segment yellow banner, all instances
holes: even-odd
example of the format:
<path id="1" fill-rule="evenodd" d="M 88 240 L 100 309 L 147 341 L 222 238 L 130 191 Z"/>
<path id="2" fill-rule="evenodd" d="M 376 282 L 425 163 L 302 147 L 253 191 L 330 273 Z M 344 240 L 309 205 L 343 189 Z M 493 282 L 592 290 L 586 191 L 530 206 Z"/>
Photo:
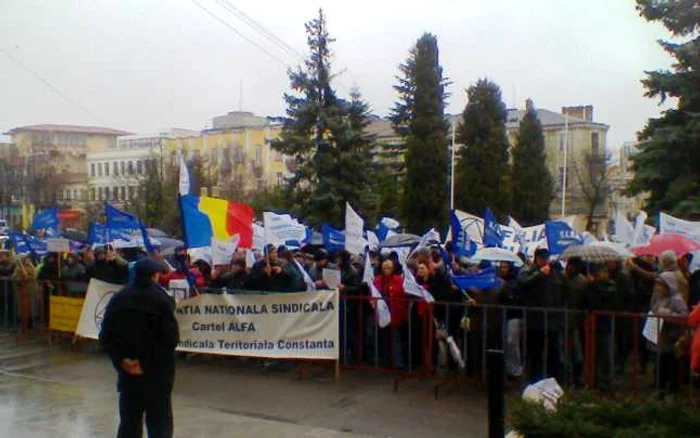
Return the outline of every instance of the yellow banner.
<path id="1" fill-rule="evenodd" d="M 50 312 L 49 317 L 49 329 L 51 330 L 74 333 L 76 330 L 78 322 L 80 318 L 84 300 L 83 298 L 77 298 L 57 296 L 50 296 L 49 301 Z"/>

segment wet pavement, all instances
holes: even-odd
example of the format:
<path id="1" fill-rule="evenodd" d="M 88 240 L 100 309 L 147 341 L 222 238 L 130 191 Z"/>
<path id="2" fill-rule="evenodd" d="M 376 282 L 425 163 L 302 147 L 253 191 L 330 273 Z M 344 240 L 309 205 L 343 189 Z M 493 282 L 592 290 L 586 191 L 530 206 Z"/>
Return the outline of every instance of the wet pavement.
<path id="1" fill-rule="evenodd" d="M 445 388 L 437 401 L 434 396 L 432 383 L 409 380 L 400 382 L 398 392 L 393 392 L 393 381 L 390 377 L 351 372 L 345 373 L 341 382 L 337 384 L 329 367 L 316 367 L 305 371 L 302 379 L 288 366 L 282 369 L 262 370 L 259 362 L 227 358 L 192 357 L 178 362 L 177 380 L 173 397 L 176 437 L 311 437 L 348 438 L 371 437 L 486 437 L 485 396 L 481 393 Z M 114 375 L 109 363 L 93 343 L 70 348 L 65 340 L 49 348 L 43 339 L 34 339 L 17 344 L 12 336 L 0 335 L 0 438 L 61 437 L 113 437 L 118 421 Z"/>

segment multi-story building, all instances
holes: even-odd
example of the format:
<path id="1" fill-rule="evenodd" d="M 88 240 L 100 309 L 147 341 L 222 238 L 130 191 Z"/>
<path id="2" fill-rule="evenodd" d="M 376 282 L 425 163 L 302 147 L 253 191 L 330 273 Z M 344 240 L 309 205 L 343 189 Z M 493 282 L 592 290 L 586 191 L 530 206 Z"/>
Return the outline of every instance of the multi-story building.
<path id="1" fill-rule="evenodd" d="M 620 148 L 618 152 L 609 163 L 607 170 L 608 180 L 610 187 L 609 207 L 610 217 L 613 218 L 619 213 L 631 219 L 643 208 L 648 195 L 644 193 L 632 196 L 626 193 L 627 188 L 634 177 L 632 157 L 639 152 L 636 142 L 625 142 Z"/>
<path id="2" fill-rule="evenodd" d="M 586 224 L 588 208 L 590 204 L 582 189 L 584 185 L 590 184 L 590 163 L 604 162 L 606 155 L 606 137 L 609 126 L 593 121 L 593 106 L 576 106 L 574 107 L 563 107 L 561 113 L 543 109 L 537 109 L 537 113 L 542 126 L 547 158 L 547 166 L 553 178 L 554 188 L 550 210 L 551 217 L 556 218 L 562 216 L 562 204 L 565 216 L 576 216 L 575 226 L 582 230 Z M 376 136 L 378 146 L 375 156 L 375 161 L 388 166 L 400 173 L 403 166 L 404 157 L 399 151 L 404 140 L 394 132 L 390 121 L 384 119 L 372 120 L 366 131 Z M 525 110 L 509 109 L 507 113 L 507 138 L 512 148 L 517 142 L 517 136 L 520 122 L 525 114 Z M 594 231 L 605 224 L 607 216 L 606 208 L 607 202 L 601 202 L 594 210 Z M 452 135 L 459 130 L 462 119 L 460 115 L 447 115 L 447 121 L 450 128 L 454 122 L 456 129 L 448 129 L 448 142 L 452 143 Z M 456 152 L 462 146 L 455 142 Z M 566 176 L 566 188 L 563 187 Z"/>
<path id="3" fill-rule="evenodd" d="M 202 158 L 208 178 L 211 182 L 210 187 L 202 187 L 204 194 L 231 199 L 240 199 L 250 194 L 282 185 L 286 178 L 290 176 L 289 169 L 294 165 L 279 153 L 271 148 L 271 142 L 279 136 L 282 125 L 267 118 L 257 116 L 249 112 L 230 112 L 225 115 L 213 118 L 212 126 L 194 135 L 168 139 L 166 150 L 174 164 L 177 152 L 182 152 L 189 159 L 196 157 Z"/>
<path id="4" fill-rule="evenodd" d="M 167 148 L 167 140 L 182 136 L 198 135 L 196 131 L 173 129 L 163 133 L 148 135 L 128 135 L 119 137 L 114 147 L 107 150 L 91 152 L 87 153 L 86 171 L 88 175 L 87 199 L 91 205 L 98 205 L 105 201 L 109 201 L 122 206 L 127 201 L 134 200 L 139 194 L 139 187 L 146 174 L 148 162 L 162 156 Z"/>
<path id="5" fill-rule="evenodd" d="M 74 209 L 73 213 L 80 213 L 88 196 L 88 173 L 86 172 L 87 154 L 114 149 L 119 136 L 128 135 L 125 131 L 102 127 L 66 125 L 30 125 L 11 129 L 8 133 L 17 149 L 23 168 L 23 179 L 22 196 L 24 203 L 40 209 L 56 205 L 66 210 Z"/>

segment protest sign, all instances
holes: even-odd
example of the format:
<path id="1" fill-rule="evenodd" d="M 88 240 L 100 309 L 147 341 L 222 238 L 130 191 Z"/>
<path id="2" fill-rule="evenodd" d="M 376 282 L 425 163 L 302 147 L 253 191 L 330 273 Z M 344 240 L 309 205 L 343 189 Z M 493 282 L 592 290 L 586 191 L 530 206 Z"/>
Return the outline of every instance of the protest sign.
<path id="1" fill-rule="evenodd" d="M 322 277 L 326 285 L 330 289 L 336 289 L 340 286 L 341 282 L 341 274 L 340 270 L 334 269 L 330 269 L 324 268 L 322 271 Z"/>
<path id="2" fill-rule="evenodd" d="M 231 259 L 233 255 L 237 250 L 240 239 L 239 235 L 236 235 L 228 241 L 222 241 L 213 237 L 211 243 L 212 259 L 213 266 L 224 265 L 228 265 L 231 263 Z"/>
<path id="3" fill-rule="evenodd" d="M 87 291 L 77 327 L 75 333 L 80 337 L 97 340 L 99 336 L 100 331 L 105 309 L 113 295 L 123 287 L 122 285 L 116 285 L 91 278 Z"/>
<path id="4" fill-rule="evenodd" d="M 660 318 L 652 316 L 652 312 L 649 312 L 648 316 L 645 322 L 642 333 L 644 338 L 650 342 L 655 345 L 658 344 L 659 335 L 662 329 L 664 320 Z"/>
<path id="5" fill-rule="evenodd" d="M 217 295 L 205 294 L 180 302 L 176 314 L 180 329 L 180 339 L 178 351 L 239 356 L 305 359 L 339 359 L 339 332 L 338 291 L 328 292 L 308 292 L 284 294 L 254 295 Z"/>
<path id="6" fill-rule="evenodd" d="M 49 298 L 49 330 L 54 331 L 59 331 L 73 333 L 75 332 L 80 318 L 84 300 L 83 298 L 77 298 L 51 295 Z"/>
<path id="7" fill-rule="evenodd" d="M 70 243 L 68 239 L 62 238 L 46 238 L 47 251 L 50 252 L 62 253 L 65 252 L 70 252 Z"/>

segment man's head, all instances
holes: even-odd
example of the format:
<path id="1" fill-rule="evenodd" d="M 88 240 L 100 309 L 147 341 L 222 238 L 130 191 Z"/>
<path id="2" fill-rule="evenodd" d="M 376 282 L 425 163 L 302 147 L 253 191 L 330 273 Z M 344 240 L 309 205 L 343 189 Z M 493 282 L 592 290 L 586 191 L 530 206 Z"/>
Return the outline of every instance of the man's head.
<path id="1" fill-rule="evenodd" d="M 237 274 L 242 273 L 246 271 L 246 261 L 243 259 L 235 259 L 231 264 L 231 271 L 233 274 Z"/>
<path id="2" fill-rule="evenodd" d="M 341 250 L 336 256 L 336 263 L 339 268 L 345 268 L 349 266 L 350 264 L 351 258 L 351 254 L 346 250 Z"/>
<path id="3" fill-rule="evenodd" d="M 536 266 L 542 268 L 548 264 L 550 260 L 550 254 L 547 248 L 538 248 L 534 254 L 534 261 Z"/>
<path id="4" fill-rule="evenodd" d="M 609 279 L 609 273 L 607 268 L 605 264 L 594 263 L 590 265 L 590 273 L 594 280 L 598 281 L 605 280 Z"/>
<path id="5" fill-rule="evenodd" d="M 277 262 L 278 260 L 278 252 L 277 248 L 273 245 L 272 244 L 268 244 L 265 249 L 266 254 L 268 261 L 273 262 Z"/>
<path id="6" fill-rule="evenodd" d="M 101 246 L 94 249 L 94 256 L 96 261 L 105 261 L 107 256 L 107 251 L 105 247 Z"/>
<path id="7" fill-rule="evenodd" d="M 329 258 L 328 252 L 324 249 L 320 249 L 316 254 L 314 260 L 317 267 L 322 268 L 327 266 Z"/>
<path id="8" fill-rule="evenodd" d="M 567 278 L 573 278 L 579 274 L 583 273 L 584 265 L 583 260 L 579 257 L 570 257 L 567 262 L 565 272 Z"/>
<path id="9" fill-rule="evenodd" d="M 166 271 L 166 267 L 160 262 L 150 258 L 145 258 L 136 262 L 134 267 L 135 279 L 135 284 L 144 285 L 151 284 L 156 284 L 159 282 L 161 274 Z"/>
<path id="10" fill-rule="evenodd" d="M 501 261 L 499 265 L 499 277 L 503 279 L 507 279 L 510 275 L 511 269 L 511 263 L 505 261 Z"/>

